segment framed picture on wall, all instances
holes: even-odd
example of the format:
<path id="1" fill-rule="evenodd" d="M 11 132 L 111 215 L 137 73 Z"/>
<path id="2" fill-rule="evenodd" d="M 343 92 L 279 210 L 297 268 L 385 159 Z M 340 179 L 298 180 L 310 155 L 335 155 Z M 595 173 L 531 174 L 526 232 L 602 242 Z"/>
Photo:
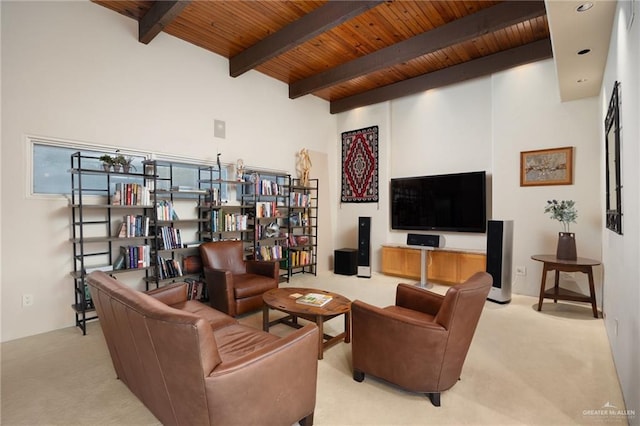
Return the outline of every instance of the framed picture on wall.
<path id="1" fill-rule="evenodd" d="M 556 148 L 530 151 L 525 151 L 520 153 L 520 186 L 562 185 L 569 185 L 573 184 L 573 147 Z"/>

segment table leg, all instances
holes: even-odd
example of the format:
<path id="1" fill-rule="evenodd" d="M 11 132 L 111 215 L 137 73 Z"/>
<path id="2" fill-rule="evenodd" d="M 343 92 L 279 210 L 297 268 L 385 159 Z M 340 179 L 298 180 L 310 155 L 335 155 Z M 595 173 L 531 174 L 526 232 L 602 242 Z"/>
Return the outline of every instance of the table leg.
<path id="1" fill-rule="evenodd" d="M 349 344 L 350 340 L 350 331 L 351 327 L 350 312 L 347 312 L 344 314 L 345 318 L 345 333 L 344 342 Z"/>
<path id="2" fill-rule="evenodd" d="M 554 303 L 556 303 L 558 302 L 558 298 L 557 297 L 559 293 L 559 284 L 560 272 L 557 268 L 555 271 L 554 290 Z"/>
<path id="3" fill-rule="evenodd" d="M 317 315 L 316 318 L 316 323 L 318 327 L 319 334 L 318 353 L 318 358 L 319 360 L 323 359 L 323 352 L 324 346 L 323 348 L 324 338 L 323 325 L 324 319 L 322 315 Z"/>
<path id="4" fill-rule="evenodd" d="M 263 331 L 268 332 L 269 330 L 269 308 L 265 303 L 263 306 Z"/>
<path id="5" fill-rule="evenodd" d="M 538 311 L 541 311 L 541 309 L 543 301 L 545 289 L 546 279 L 548 269 L 547 268 L 547 264 L 545 263 L 544 262 L 543 266 L 541 282 L 540 292 L 539 296 Z"/>
<path id="6" fill-rule="evenodd" d="M 597 304 L 596 301 L 595 288 L 593 276 L 592 271 L 592 267 L 588 267 L 587 273 L 588 277 L 591 301 L 593 314 L 595 318 L 598 318 Z"/>

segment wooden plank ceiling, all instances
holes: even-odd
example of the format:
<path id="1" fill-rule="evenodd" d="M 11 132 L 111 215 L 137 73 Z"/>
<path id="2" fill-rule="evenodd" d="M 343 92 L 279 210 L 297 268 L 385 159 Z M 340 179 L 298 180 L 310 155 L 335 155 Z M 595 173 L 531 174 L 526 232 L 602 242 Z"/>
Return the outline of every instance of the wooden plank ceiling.
<path id="1" fill-rule="evenodd" d="M 395 0 L 391 1 L 291 1 L 270 0 L 236 1 L 171 1 L 93 0 L 98 4 L 137 20 L 139 24 L 139 42 L 150 43 L 160 30 L 229 59 L 231 76 L 238 78 L 246 71 L 253 69 L 288 84 L 291 99 L 312 94 L 330 102 L 331 113 L 337 113 L 485 75 L 552 56 L 550 36 L 544 2 L 540 0 L 530 1 L 492 1 L 488 0 L 432 1 Z"/>

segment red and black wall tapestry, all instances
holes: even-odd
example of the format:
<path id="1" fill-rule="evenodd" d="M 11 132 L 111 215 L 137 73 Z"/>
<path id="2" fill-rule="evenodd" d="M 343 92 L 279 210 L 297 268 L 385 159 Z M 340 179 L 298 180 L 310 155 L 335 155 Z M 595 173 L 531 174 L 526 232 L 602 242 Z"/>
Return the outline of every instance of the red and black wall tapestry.
<path id="1" fill-rule="evenodd" d="M 341 202 L 361 203 L 372 202 L 378 202 L 379 198 L 378 171 L 378 126 L 370 127 L 342 133 L 342 183 Z"/>

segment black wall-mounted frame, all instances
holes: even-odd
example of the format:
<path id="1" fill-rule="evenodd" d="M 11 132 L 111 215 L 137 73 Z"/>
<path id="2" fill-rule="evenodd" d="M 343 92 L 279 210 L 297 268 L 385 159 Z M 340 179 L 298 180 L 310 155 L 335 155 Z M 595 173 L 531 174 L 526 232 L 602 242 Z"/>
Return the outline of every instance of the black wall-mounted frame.
<path id="1" fill-rule="evenodd" d="M 617 233 L 622 235 L 622 191 L 620 155 L 621 146 L 620 129 L 620 82 L 616 81 L 614 85 L 605 122 L 606 164 L 606 224 L 607 228 Z"/>

